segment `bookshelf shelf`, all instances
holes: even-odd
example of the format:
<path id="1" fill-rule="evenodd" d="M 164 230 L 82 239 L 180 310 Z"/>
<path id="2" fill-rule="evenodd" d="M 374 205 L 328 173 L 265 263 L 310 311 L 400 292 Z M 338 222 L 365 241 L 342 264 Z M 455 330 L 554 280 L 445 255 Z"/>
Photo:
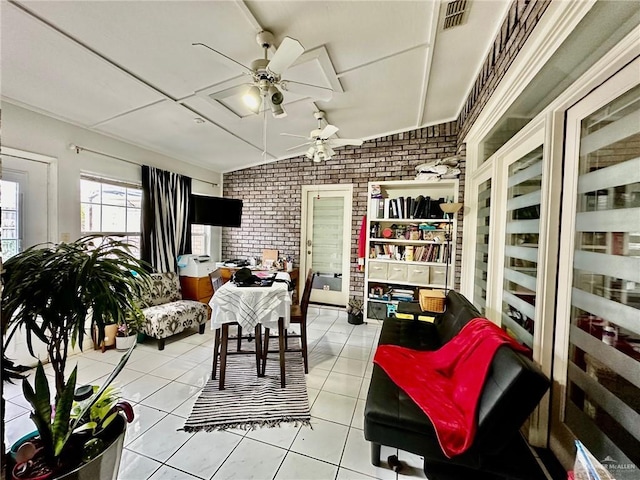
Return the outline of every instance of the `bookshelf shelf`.
<path id="1" fill-rule="evenodd" d="M 370 182 L 366 249 L 368 253 L 365 263 L 365 318 L 381 320 L 397 307 L 399 296 L 418 298 L 417 293 L 419 288 L 445 289 L 447 247 L 446 234 L 451 234 L 450 250 L 455 248 L 457 224 L 456 218 L 447 218 L 438 205 L 444 202 L 456 202 L 458 197 L 458 179 L 433 182 L 412 181 Z M 452 254 L 449 265 L 448 280 L 450 289 L 454 284 L 455 259 Z M 385 232 L 389 238 L 381 237 L 384 229 L 393 230 Z M 423 228 L 427 223 L 431 228 Z M 408 211 L 413 218 L 407 217 Z"/>

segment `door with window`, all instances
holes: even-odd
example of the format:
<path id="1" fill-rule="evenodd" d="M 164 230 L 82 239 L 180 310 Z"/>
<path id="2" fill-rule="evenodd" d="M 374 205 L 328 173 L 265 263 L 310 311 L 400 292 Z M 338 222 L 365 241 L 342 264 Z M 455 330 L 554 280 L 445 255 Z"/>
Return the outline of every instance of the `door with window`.
<path id="1" fill-rule="evenodd" d="M 349 298 L 352 207 L 352 194 L 353 190 L 351 185 L 324 185 L 320 186 L 302 186 L 303 209 L 303 228 L 301 240 L 301 279 L 306 278 L 306 272 L 311 268 L 317 274 L 314 279 L 311 297 L 312 302 L 341 306 L 345 306 Z"/>
<path id="2" fill-rule="evenodd" d="M 617 480 L 640 479 L 640 88 L 638 75 L 640 60 L 636 60 L 567 111 L 566 124 L 565 171 L 563 191 L 562 233 L 560 247 L 557 315 L 558 325 L 554 354 L 554 395 L 561 400 L 553 404 L 551 447 L 560 458 L 568 458 L 574 451 L 573 441 L 576 437 L 605 465 Z"/>
<path id="3" fill-rule="evenodd" d="M 53 234 L 50 230 L 49 205 L 49 185 L 50 165 L 48 161 L 23 158 L 17 155 L 2 155 L 2 180 L 0 181 L 2 209 L 2 261 L 31 246 L 53 240 Z"/>

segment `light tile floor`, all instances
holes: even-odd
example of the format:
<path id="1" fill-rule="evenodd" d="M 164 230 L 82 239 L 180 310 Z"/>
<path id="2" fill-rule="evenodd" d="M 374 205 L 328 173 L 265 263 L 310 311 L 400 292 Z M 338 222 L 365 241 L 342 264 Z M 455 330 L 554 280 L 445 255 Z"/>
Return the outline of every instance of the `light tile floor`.
<path id="1" fill-rule="evenodd" d="M 288 425 L 251 431 L 235 430 L 207 433 L 188 433 L 180 431 L 211 371 L 213 332 L 207 328 L 205 334 L 184 334 L 167 341 L 165 349 L 160 352 L 152 340 L 137 346 L 129 362 L 117 379 L 124 397 L 134 405 L 135 419 L 128 427 L 118 478 L 122 480 L 273 479 L 301 480 L 306 479 L 337 480 L 425 478 L 421 457 L 386 447 L 382 448 L 382 464 L 378 468 L 371 465 L 369 445 L 363 434 L 363 411 L 372 368 L 372 360 L 381 324 L 371 323 L 355 326 L 348 324 L 345 311 L 335 309 L 310 307 L 308 316 L 309 370 L 307 381 L 313 429 Z M 7 404 L 4 434 L 7 446 L 34 429 L 19 385 L 4 384 L 4 394 Z M 78 382 L 101 384 L 122 355 L 113 350 L 103 353 L 91 350 L 70 358 L 69 371 L 78 363 Z M 405 465 L 400 474 L 391 470 L 383 459 L 395 453 Z M 51 375 L 50 367 L 45 371 Z"/>

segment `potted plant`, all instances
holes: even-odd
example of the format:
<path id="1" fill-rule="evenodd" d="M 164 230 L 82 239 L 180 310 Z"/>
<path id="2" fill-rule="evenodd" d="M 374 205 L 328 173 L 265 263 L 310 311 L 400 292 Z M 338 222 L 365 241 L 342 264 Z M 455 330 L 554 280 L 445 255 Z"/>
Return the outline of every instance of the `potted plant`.
<path id="1" fill-rule="evenodd" d="M 133 304 L 131 308 L 127 313 L 123 322 L 118 325 L 116 337 L 116 349 L 121 350 L 126 350 L 136 344 L 138 335 L 142 330 L 145 321 L 145 317 L 142 311 L 137 304 Z"/>
<path id="2" fill-rule="evenodd" d="M 64 373 L 69 347 L 77 345 L 82 349 L 86 318 L 90 317 L 92 330 L 96 327 L 99 343 L 103 340 L 105 323 L 123 323 L 127 312 L 151 283 L 146 263 L 134 257 L 126 243 L 99 235 L 89 235 L 69 243 L 37 245 L 19 253 L 4 263 L 1 315 L 8 323 L 7 344 L 19 328 L 24 330 L 29 351 L 33 356 L 32 341 L 33 335 L 47 344 L 48 356 L 55 374 L 56 398 L 60 397 L 65 385 Z"/>
<path id="3" fill-rule="evenodd" d="M 363 323 L 363 300 L 359 297 L 353 296 L 349 301 L 347 306 L 348 320 L 348 324 L 359 325 Z"/>
<path id="4" fill-rule="evenodd" d="M 116 472 L 119 465 L 119 455 L 113 455 L 112 449 L 122 449 L 126 423 L 133 421 L 133 408 L 126 402 L 120 401 L 117 390 L 109 386 L 126 363 L 133 349 L 132 347 L 123 357 L 102 387 L 89 386 L 85 400 L 74 402 L 74 396 L 80 395 L 85 386 L 76 390 L 77 367 L 73 370 L 53 409 L 49 388 L 42 364 L 38 363 L 33 388 L 25 378 L 23 388 L 25 398 L 33 408 L 31 417 L 37 428 L 37 434 L 18 445 L 14 464 L 11 471 L 13 480 L 82 479 L 98 478 L 94 473 L 107 471 Z"/>
<path id="5" fill-rule="evenodd" d="M 45 342 L 55 377 L 55 404 L 62 398 L 66 384 L 64 373 L 69 349 L 77 344 L 81 349 L 86 332 L 85 323 L 90 323 L 90 332 L 96 326 L 99 343 L 104 338 L 103 327 L 109 319 L 121 324 L 130 308 L 151 285 L 147 264 L 131 255 L 128 244 L 101 235 L 90 235 L 69 243 L 37 245 L 19 253 L 5 262 L 2 276 L 3 286 L 0 312 L 3 325 L 9 326 L 5 342 L 10 342 L 18 330 L 23 331 L 29 351 L 34 356 L 32 345 L 34 336 Z"/>

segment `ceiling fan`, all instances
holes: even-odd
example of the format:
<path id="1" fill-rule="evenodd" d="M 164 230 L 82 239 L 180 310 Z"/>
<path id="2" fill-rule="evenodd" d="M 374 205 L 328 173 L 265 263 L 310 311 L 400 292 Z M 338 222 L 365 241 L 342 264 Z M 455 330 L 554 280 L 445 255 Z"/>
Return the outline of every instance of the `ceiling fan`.
<path id="1" fill-rule="evenodd" d="M 274 43 L 274 35 L 268 31 L 261 31 L 256 36 L 256 41 L 264 50 L 264 58 L 255 59 L 249 68 L 241 63 L 203 43 L 193 43 L 192 46 L 202 46 L 229 60 L 243 68 L 244 72 L 252 77 L 253 83 L 243 83 L 234 88 L 238 89 L 238 93 L 242 93 L 244 102 L 254 113 L 258 113 L 268 105 L 276 118 L 286 116 L 286 112 L 282 106 L 284 99 L 283 91 L 288 91 L 312 97 L 319 100 L 327 101 L 331 99 L 333 90 L 329 88 L 283 79 L 282 75 L 304 52 L 304 48 L 300 42 L 290 37 L 285 37 L 270 61 L 268 57 L 268 50 Z"/>
<path id="2" fill-rule="evenodd" d="M 305 138 L 309 141 L 286 150 L 289 151 L 300 149 L 302 147 L 309 145 L 305 155 L 308 159 L 312 159 L 315 163 L 324 160 L 329 160 L 335 153 L 334 148 L 350 145 L 359 146 L 363 144 L 363 139 L 353 139 L 329 138 L 338 132 L 338 127 L 328 124 L 325 119 L 325 112 L 321 111 L 316 111 L 314 116 L 318 122 L 318 128 L 311 131 L 308 137 L 298 135 L 283 133 L 280 135 Z M 322 126 L 323 120 L 327 126 Z"/>

